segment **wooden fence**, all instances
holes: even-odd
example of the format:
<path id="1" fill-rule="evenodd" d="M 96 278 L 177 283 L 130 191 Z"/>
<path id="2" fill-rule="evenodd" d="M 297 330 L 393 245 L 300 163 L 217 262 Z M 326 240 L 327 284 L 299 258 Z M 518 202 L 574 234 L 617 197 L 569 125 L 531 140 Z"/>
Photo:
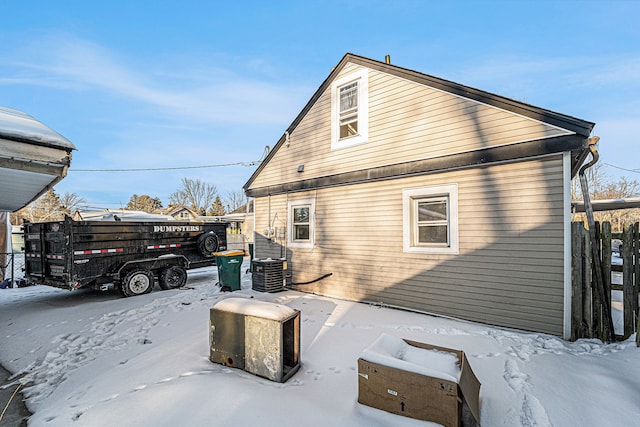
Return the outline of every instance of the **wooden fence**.
<path id="1" fill-rule="evenodd" d="M 622 233 L 611 233 L 611 223 L 605 222 L 601 224 L 596 223 L 596 238 L 601 259 L 603 281 L 606 295 L 612 295 L 612 291 L 622 292 L 621 310 L 608 310 L 614 316 L 622 311 L 622 328 L 615 336 L 616 340 L 625 340 L 638 330 L 638 323 L 640 323 L 638 298 L 640 286 L 640 242 L 639 223 L 627 225 Z M 589 234 L 582 222 L 572 222 L 572 340 L 583 338 L 604 338 L 603 306 L 595 287 L 592 249 Z M 622 266 L 613 262 L 614 252 L 618 253 L 618 247 L 612 245 L 612 239 L 619 239 L 622 243 Z M 640 334 L 636 334 L 636 342 L 640 347 Z M 619 298 L 613 298 L 615 304 L 620 305 Z M 620 278 L 621 272 L 621 280 L 612 281 L 612 273 L 615 280 Z"/>

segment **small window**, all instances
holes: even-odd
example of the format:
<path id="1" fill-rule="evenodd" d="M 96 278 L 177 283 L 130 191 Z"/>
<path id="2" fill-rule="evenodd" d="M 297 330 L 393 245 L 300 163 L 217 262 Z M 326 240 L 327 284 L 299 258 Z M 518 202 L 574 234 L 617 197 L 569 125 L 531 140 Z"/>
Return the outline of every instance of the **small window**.
<path id="1" fill-rule="evenodd" d="M 331 90 L 332 102 L 331 106 L 332 108 L 332 149 L 338 149 L 366 143 L 368 139 L 368 69 L 362 69 L 354 73 L 349 74 L 344 77 L 333 82 Z"/>
<path id="2" fill-rule="evenodd" d="M 292 202 L 289 203 L 288 216 L 289 229 L 288 236 L 288 243 L 293 247 L 313 247 L 314 243 L 314 230 L 315 200 L 310 199 Z"/>
<path id="3" fill-rule="evenodd" d="M 405 252 L 440 253 L 458 254 L 458 241 L 457 184 L 408 189 L 403 191 L 403 246 Z"/>
<path id="4" fill-rule="evenodd" d="M 293 207 L 293 240 L 296 241 L 305 241 L 305 242 L 310 240 L 310 205 L 305 205 L 307 206 Z"/>
<path id="5" fill-rule="evenodd" d="M 340 128 L 340 139 L 358 135 L 358 83 L 357 81 L 340 88 L 340 110 L 339 114 Z"/>
<path id="6" fill-rule="evenodd" d="M 421 199 L 417 198 L 413 200 L 415 224 L 414 230 L 415 234 L 414 239 L 416 245 L 420 246 L 439 245 L 448 246 L 450 241 L 449 236 L 449 196 L 443 196 L 441 197 Z"/>

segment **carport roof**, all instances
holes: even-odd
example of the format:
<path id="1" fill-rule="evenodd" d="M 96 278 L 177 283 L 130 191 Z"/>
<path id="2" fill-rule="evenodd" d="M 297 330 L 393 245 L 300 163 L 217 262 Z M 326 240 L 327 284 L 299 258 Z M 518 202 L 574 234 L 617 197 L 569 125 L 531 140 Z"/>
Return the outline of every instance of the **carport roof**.
<path id="1" fill-rule="evenodd" d="M 69 140 L 44 124 L 23 112 L 4 107 L 0 107 L 0 138 L 50 147 L 63 149 L 67 151 L 75 150 L 76 148 Z"/>
<path id="2" fill-rule="evenodd" d="M 69 140 L 37 120 L 21 111 L 0 107 L 0 211 L 15 211 L 25 206 L 37 198 L 65 177 L 71 161 L 71 152 L 75 147 Z"/>

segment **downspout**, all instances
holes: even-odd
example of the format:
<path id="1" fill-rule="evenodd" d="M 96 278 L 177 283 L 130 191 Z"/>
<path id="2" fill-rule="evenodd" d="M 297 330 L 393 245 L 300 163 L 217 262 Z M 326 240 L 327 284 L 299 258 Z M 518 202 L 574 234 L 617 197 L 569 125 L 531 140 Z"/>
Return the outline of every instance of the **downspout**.
<path id="1" fill-rule="evenodd" d="M 287 211 L 287 216 L 285 221 L 284 234 L 284 240 L 282 243 L 283 253 L 281 250 L 281 258 L 285 258 L 284 259 L 286 263 L 287 257 L 288 229 L 289 225 L 288 223 L 289 215 L 288 192 L 288 190 L 285 194 L 285 204 Z M 288 132 L 287 135 L 288 137 Z"/>
<path id="2" fill-rule="evenodd" d="M 596 136 L 589 139 L 589 149 L 592 156 L 592 160 L 581 167 L 578 173 L 580 179 L 581 187 L 585 208 L 591 243 L 593 263 L 594 270 L 593 275 L 595 279 L 598 294 L 603 307 L 604 338 L 606 342 L 612 342 L 615 340 L 614 329 L 611 313 L 611 296 L 606 290 L 604 284 L 599 242 L 596 240 L 595 223 L 593 208 L 591 204 L 585 171 L 596 163 L 600 157 L 595 146 L 600 138 Z"/>

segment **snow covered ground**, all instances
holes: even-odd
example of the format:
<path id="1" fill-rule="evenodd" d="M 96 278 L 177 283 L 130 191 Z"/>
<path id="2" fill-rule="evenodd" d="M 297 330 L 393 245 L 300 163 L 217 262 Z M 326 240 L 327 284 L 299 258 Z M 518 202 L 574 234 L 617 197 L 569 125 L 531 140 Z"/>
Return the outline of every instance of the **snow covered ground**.
<path id="1" fill-rule="evenodd" d="M 0 362 L 17 375 L 8 386 L 14 388 L 23 380 L 28 407 L 34 412 L 28 426 L 196 426 L 213 425 L 236 426 L 256 425 L 265 426 L 409 426 L 426 424 L 357 404 L 357 360 L 361 353 L 383 334 L 464 350 L 481 384 L 481 421 L 483 426 L 613 426 L 636 425 L 640 422 L 640 354 L 633 337 L 625 342 L 605 345 L 595 339 L 570 343 L 553 336 L 502 329 L 466 322 L 316 296 L 292 291 L 270 294 L 251 291 L 251 275 L 243 275 L 241 292 L 221 293 L 218 287 L 215 267 L 189 272 L 188 289 L 161 291 L 133 298 L 120 298 L 117 293 L 83 290 L 72 292 L 41 286 L 0 290 Z M 301 310 L 301 369 L 285 384 L 275 383 L 242 371 L 209 362 L 208 333 L 209 309 L 221 298 L 251 298 L 276 302 Z"/>

